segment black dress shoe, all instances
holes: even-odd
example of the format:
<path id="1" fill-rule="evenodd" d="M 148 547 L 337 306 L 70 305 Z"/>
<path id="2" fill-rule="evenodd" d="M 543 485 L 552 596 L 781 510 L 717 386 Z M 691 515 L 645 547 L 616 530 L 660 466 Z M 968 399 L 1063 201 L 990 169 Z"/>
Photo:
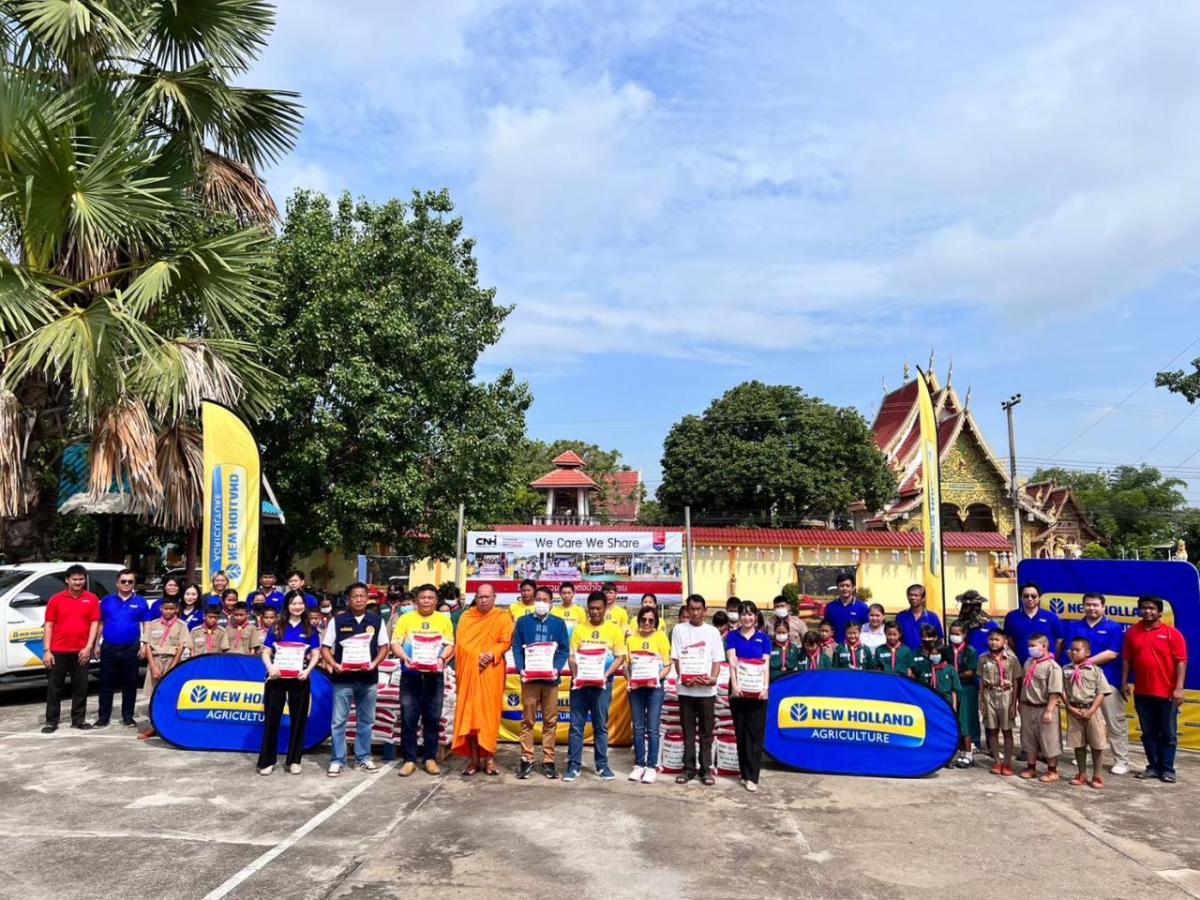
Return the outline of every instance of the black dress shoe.
<path id="1" fill-rule="evenodd" d="M 56 725 L 47 724 L 41 728 L 41 734 L 48 734 L 53 733 L 57 731 L 58 726 Z"/>
<path id="2" fill-rule="evenodd" d="M 72 723 L 71 728 L 79 730 L 91 730 L 93 726 L 87 722 L 82 722 L 80 723 Z"/>
<path id="3" fill-rule="evenodd" d="M 110 722 L 107 720 L 97 720 L 92 727 L 95 728 L 104 728 L 109 726 Z"/>
<path id="4" fill-rule="evenodd" d="M 137 727 L 137 722 L 133 718 L 128 720 L 122 720 L 122 725 L 126 727 Z"/>

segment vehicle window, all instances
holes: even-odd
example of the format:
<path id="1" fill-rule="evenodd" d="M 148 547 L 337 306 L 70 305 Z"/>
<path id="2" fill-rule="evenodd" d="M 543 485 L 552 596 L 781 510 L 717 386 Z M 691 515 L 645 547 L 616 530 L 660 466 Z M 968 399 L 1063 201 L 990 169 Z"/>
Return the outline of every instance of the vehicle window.
<path id="1" fill-rule="evenodd" d="M 89 590 L 97 596 L 102 598 L 108 595 L 115 593 L 116 586 L 117 572 L 108 570 L 102 570 L 89 573 Z"/>
<path id="2" fill-rule="evenodd" d="M 63 572 L 43 575 L 24 588 L 22 592 L 32 593 L 38 596 L 41 605 L 46 605 L 52 595 L 65 590 L 65 571 Z"/>
<path id="3" fill-rule="evenodd" d="M 28 570 L 17 569 L 15 570 L 7 570 L 0 572 L 0 594 L 5 592 L 28 578 L 28 577 L 34 573 Z"/>

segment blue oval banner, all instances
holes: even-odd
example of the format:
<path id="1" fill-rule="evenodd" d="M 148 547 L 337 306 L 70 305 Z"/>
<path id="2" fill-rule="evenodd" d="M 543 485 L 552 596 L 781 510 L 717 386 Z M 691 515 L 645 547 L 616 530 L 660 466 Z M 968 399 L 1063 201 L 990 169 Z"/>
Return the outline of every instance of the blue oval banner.
<path id="1" fill-rule="evenodd" d="M 213 751 L 258 752 L 262 745 L 265 723 L 263 700 L 266 671 L 259 657 L 228 654 L 207 654 L 189 659 L 168 673 L 157 686 L 151 699 L 149 716 L 155 731 L 167 742 L 181 749 Z M 316 670 L 311 675 L 310 709 L 305 730 L 305 750 L 312 750 L 331 736 L 332 684 L 322 671 Z M 290 735 L 290 717 L 285 706 L 278 742 L 278 753 L 286 754 Z"/>
<path id="2" fill-rule="evenodd" d="M 938 770 L 952 759 L 960 743 L 957 717 L 949 703 L 931 689 L 904 676 L 849 670 L 821 670 L 787 676 L 770 685 L 764 750 L 785 767 L 807 771 L 834 774 L 892 777 L 920 777 Z"/>

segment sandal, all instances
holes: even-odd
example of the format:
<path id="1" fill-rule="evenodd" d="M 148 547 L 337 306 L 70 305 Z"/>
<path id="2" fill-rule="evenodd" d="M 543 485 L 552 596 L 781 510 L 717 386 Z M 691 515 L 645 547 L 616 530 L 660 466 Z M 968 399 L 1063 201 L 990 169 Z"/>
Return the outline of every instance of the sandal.
<path id="1" fill-rule="evenodd" d="M 1082 773 L 1076 775 L 1070 780 L 1069 784 L 1073 786 L 1083 786 L 1089 783 Z"/>
<path id="2" fill-rule="evenodd" d="M 1037 777 L 1037 768 L 1027 768 L 1020 772 L 1019 777 L 1023 779 L 1033 779 Z"/>
<path id="3" fill-rule="evenodd" d="M 495 766 L 494 758 L 489 758 L 484 767 L 485 774 L 488 776 L 499 776 L 500 772 L 496 765 Z"/>
<path id="4" fill-rule="evenodd" d="M 479 771 L 479 764 L 472 762 L 463 770 L 462 775 L 464 777 L 470 777 L 476 775 Z"/>
<path id="5" fill-rule="evenodd" d="M 1056 770 L 1050 770 L 1039 779 L 1039 782 L 1047 784 L 1056 783 L 1061 780 Z"/>
<path id="6" fill-rule="evenodd" d="M 1099 790 L 1104 788 L 1104 782 L 1102 776 L 1096 775 L 1089 783 L 1091 787 Z"/>

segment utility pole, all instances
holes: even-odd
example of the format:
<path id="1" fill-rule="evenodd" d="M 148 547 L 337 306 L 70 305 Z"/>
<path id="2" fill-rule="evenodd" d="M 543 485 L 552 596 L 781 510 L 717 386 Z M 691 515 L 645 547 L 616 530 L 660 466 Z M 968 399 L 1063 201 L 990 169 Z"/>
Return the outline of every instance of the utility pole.
<path id="1" fill-rule="evenodd" d="M 1022 402 L 1022 395 L 1018 393 L 1012 396 L 1009 401 L 1002 402 L 1001 405 L 1007 415 L 1010 471 L 1010 496 L 1014 521 L 1014 532 L 1013 537 L 1016 562 L 1020 562 L 1023 556 L 1023 543 L 1017 472 L 1016 451 L 1014 421 L 1014 408 Z"/>
<path id="2" fill-rule="evenodd" d="M 693 566 L 693 550 L 691 526 L 690 505 L 686 505 L 685 510 L 685 552 L 687 584 L 686 589 L 687 595 L 694 593 Z"/>
<path id="3" fill-rule="evenodd" d="M 464 525 L 465 511 L 465 504 L 460 502 L 458 510 L 456 541 L 455 564 L 455 574 L 454 578 L 455 586 L 465 593 L 465 586 L 461 581 L 461 574 L 463 558 Z"/>

